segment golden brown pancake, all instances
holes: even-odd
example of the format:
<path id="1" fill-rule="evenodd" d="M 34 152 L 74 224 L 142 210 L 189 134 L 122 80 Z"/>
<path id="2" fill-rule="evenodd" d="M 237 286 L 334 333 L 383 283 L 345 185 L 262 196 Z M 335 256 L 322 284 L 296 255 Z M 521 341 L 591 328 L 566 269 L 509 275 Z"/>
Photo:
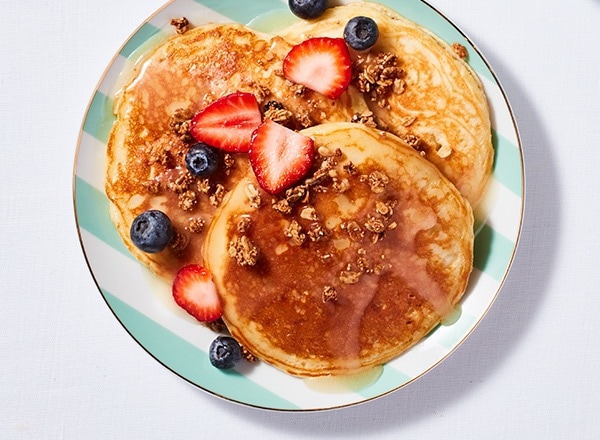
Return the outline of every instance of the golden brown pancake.
<path id="1" fill-rule="evenodd" d="M 186 129 L 190 117 L 220 97 L 235 92 L 251 92 L 256 96 L 261 109 L 270 101 L 278 102 L 294 116 L 283 122 L 294 128 L 303 128 L 325 121 L 349 121 L 356 110 L 366 108 L 362 96 L 350 90 L 335 101 L 286 81 L 281 72 L 283 59 L 292 47 L 281 38 L 257 33 L 239 24 L 209 24 L 176 36 L 162 44 L 146 57 L 145 62 L 137 67 L 117 99 L 115 108 L 117 118 L 109 139 L 107 153 L 108 163 L 105 189 L 111 203 L 111 215 L 123 240 L 131 252 L 158 275 L 170 279 L 185 263 L 202 263 L 201 251 L 206 227 L 223 196 L 248 169 L 246 155 L 222 157 L 232 166 L 224 167 L 208 182 L 193 177 L 186 171 L 183 160 L 191 141 Z M 147 254 L 140 251 L 130 242 L 129 229 L 134 217 L 149 208 L 160 209 L 169 216 L 177 233 L 171 247 L 159 253 Z"/>
<path id="2" fill-rule="evenodd" d="M 301 131 L 314 139 L 317 158 L 313 170 L 305 180 L 275 200 L 260 190 L 252 173 L 241 180 L 231 192 L 212 222 L 204 251 L 223 303 L 223 318 L 233 336 L 254 355 L 291 374 L 303 376 L 339 375 L 353 373 L 380 365 L 400 354 L 422 338 L 452 310 L 465 291 L 472 267 L 473 249 L 473 215 L 470 205 L 440 171 L 399 138 L 361 124 L 331 123 Z"/>
<path id="3" fill-rule="evenodd" d="M 492 169 L 493 153 L 488 105 L 480 80 L 466 62 L 446 43 L 431 32 L 382 5 L 368 2 L 355 2 L 344 6 L 330 8 L 317 20 L 301 21 L 283 30 L 280 34 L 290 40 L 298 42 L 314 36 L 342 37 L 346 23 L 355 16 L 366 16 L 375 20 L 379 28 L 379 40 L 367 53 L 353 53 L 356 77 L 354 81 L 365 94 L 378 126 L 403 138 L 420 151 L 430 162 L 434 163 L 475 207 L 482 198 Z"/>

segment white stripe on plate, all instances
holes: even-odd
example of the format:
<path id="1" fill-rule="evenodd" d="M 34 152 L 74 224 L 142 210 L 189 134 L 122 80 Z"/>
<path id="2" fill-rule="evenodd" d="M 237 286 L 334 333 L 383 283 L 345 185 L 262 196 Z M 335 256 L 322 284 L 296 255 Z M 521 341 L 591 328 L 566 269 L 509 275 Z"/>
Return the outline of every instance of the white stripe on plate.
<path id="1" fill-rule="evenodd" d="M 82 132 L 81 140 L 78 153 L 77 176 L 79 177 L 98 190 L 104 193 L 105 171 L 105 167 L 99 165 L 105 163 L 106 159 L 106 145 L 102 142 L 85 132 Z"/>
<path id="2" fill-rule="evenodd" d="M 497 232 L 501 234 L 508 239 L 514 242 L 518 237 L 521 221 L 522 199 L 495 179 L 491 179 L 485 197 L 477 208 L 475 214 L 477 220 L 484 221 Z"/>
<path id="3" fill-rule="evenodd" d="M 475 268 L 474 268 L 470 278 L 469 287 L 460 304 L 462 311 L 473 316 L 478 317 L 482 316 L 489 307 L 492 300 L 495 296 L 500 288 L 500 281 L 496 280 L 485 273 Z"/>
<path id="4" fill-rule="evenodd" d="M 513 144 L 513 145 L 518 146 L 518 140 L 516 134 L 515 127 L 510 112 L 508 111 L 507 102 L 499 86 L 499 85 L 485 77 L 480 75 L 481 80 L 490 105 L 490 115 L 492 127 L 497 133 L 505 138 Z"/>

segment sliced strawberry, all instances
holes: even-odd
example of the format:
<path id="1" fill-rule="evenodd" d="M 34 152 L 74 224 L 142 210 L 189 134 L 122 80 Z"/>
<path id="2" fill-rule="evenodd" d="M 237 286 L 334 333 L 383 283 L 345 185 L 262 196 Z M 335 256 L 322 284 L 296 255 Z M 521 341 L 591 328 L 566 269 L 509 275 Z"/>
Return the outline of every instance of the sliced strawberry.
<path id="1" fill-rule="evenodd" d="M 215 284 L 212 280 L 212 276 L 208 269 L 196 264 L 191 264 L 185 266 L 179 270 L 173 283 L 172 290 L 173 296 L 176 303 L 199 321 L 204 322 L 211 322 L 222 316 L 222 308 Z"/>
<path id="2" fill-rule="evenodd" d="M 271 194 L 276 194 L 290 187 L 305 175 L 311 166 L 314 156 L 314 143 L 312 139 L 289 129 L 268 119 L 259 126 L 253 135 L 249 155 L 250 162 L 258 182 L 263 189 Z"/>
<path id="3" fill-rule="evenodd" d="M 190 126 L 190 132 L 195 139 L 217 148 L 230 152 L 248 152 L 252 133 L 262 121 L 261 115 L 256 98 L 252 93 L 235 92 L 218 99 L 195 115 L 192 119 Z"/>
<path id="4" fill-rule="evenodd" d="M 343 38 L 318 37 L 309 39 L 293 47 L 284 60 L 283 67 L 284 76 L 292 82 L 303 85 L 326 96 L 331 99 L 336 99 L 346 90 L 351 80 L 352 72 L 352 64 L 350 54 Z"/>

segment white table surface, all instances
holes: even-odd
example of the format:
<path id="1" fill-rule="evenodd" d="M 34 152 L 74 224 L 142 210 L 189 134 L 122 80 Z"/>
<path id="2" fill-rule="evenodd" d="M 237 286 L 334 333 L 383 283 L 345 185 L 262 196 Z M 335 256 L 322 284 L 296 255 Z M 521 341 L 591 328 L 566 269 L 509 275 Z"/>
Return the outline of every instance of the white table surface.
<path id="1" fill-rule="evenodd" d="M 526 164 L 526 209 L 521 241 L 513 267 L 500 294 L 487 316 L 462 346 L 433 371 L 399 391 L 365 404 L 334 411 L 292 414 L 258 410 L 223 401 L 184 382 L 154 360 L 121 327 L 101 297 L 86 266 L 76 232 L 72 198 L 73 161 L 82 117 L 96 84 L 109 61 L 132 31 L 162 4 L 162 0 L 38 1 L 0 1 L 0 128 L 2 159 L 0 169 L 0 246 L 0 439 L 124 439 L 315 438 L 600 439 L 600 288 L 599 284 L 600 252 L 600 0 L 547 1 L 463 0 L 431 0 L 477 44 L 503 84 L 518 122 Z"/>

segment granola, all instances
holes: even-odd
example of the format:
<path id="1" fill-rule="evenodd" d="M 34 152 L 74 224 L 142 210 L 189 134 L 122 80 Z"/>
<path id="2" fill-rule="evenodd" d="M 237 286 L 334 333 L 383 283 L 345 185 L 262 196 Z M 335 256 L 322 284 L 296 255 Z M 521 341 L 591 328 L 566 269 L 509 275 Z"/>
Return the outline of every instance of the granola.
<path id="1" fill-rule="evenodd" d="M 242 216 L 239 220 L 237 224 L 237 229 L 241 234 L 245 234 L 250 228 L 250 226 L 252 222 L 251 218 L 248 216 Z"/>
<path id="2" fill-rule="evenodd" d="M 403 74 L 403 70 L 398 66 L 398 60 L 397 56 L 389 52 L 382 52 L 375 55 L 370 52 L 366 56 L 359 55 L 354 67 L 355 77 L 354 83 L 362 93 L 366 93 L 371 101 L 376 102 L 380 107 L 385 108 L 388 106 L 387 101 L 388 96 L 392 93 L 403 93 L 405 89 L 405 84 L 402 78 Z"/>
<path id="3" fill-rule="evenodd" d="M 235 164 L 235 160 L 232 154 L 226 153 L 228 154 L 224 154 L 223 159 L 223 161 L 224 171 L 226 175 L 230 175 L 232 171 Z"/>
<path id="4" fill-rule="evenodd" d="M 352 117 L 351 122 L 355 123 L 359 123 L 368 126 L 368 127 L 377 128 L 377 123 L 375 122 L 373 112 L 369 111 L 365 111 L 367 112 L 359 113 L 355 113 Z"/>
<path id="5" fill-rule="evenodd" d="M 187 230 L 193 233 L 202 233 L 204 229 L 205 225 L 205 220 L 200 218 L 195 217 L 197 218 L 191 218 L 189 221 L 188 226 L 186 226 L 186 230 Z"/>
<path id="6" fill-rule="evenodd" d="M 265 105 L 264 118 L 269 119 L 280 124 L 288 127 L 293 125 L 293 113 L 287 109 L 286 109 L 284 105 L 276 101 L 270 101 Z"/>
<path id="7" fill-rule="evenodd" d="M 258 189 L 251 183 L 246 186 L 245 191 L 247 197 L 251 207 L 254 209 L 258 209 L 261 205 L 262 203 L 262 199 Z"/>
<path id="8" fill-rule="evenodd" d="M 212 185 L 211 184 L 210 180 L 206 178 L 202 179 L 197 182 L 197 188 L 200 194 L 208 194 L 211 190 Z"/>
<path id="9" fill-rule="evenodd" d="M 462 59 L 466 59 L 468 55 L 468 51 L 467 51 L 466 47 L 457 42 L 456 42 L 452 44 L 452 48 L 458 57 Z"/>
<path id="10" fill-rule="evenodd" d="M 209 199 L 211 204 L 216 207 L 220 205 L 222 202 L 226 193 L 225 187 L 221 184 L 217 184 L 215 187 L 213 194 L 210 195 Z"/>
<path id="11" fill-rule="evenodd" d="M 364 224 L 364 228 L 368 231 L 374 234 L 381 234 L 386 231 L 387 227 L 383 219 L 379 217 L 373 216 L 369 216 L 367 221 Z"/>
<path id="12" fill-rule="evenodd" d="M 324 287 L 322 294 L 322 301 L 325 303 L 331 301 L 336 301 L 338 296 L 337 293 L 336 289 L 332 286 L 329 285 Z"/>
<path id="13" fill-rule="evenodd" d="M 355 242 L 359 242 L 365 237 L 365 232 L 361 226 L 355 221 L 349 221 L 342 224 L 341 227 L 348 235 L 351 240 Z"/>
<path id="14" fill-rule="evenodd" d="M 181 34 L 185 33 L 189 28 L 189 22 L 187 18 L 186 17 L 183 17 L 179 18 L 173 18 L 170 20 L 170 24 L 175 28 L 176 33 Z"/>
<path id="15" fill-rule="evenodd" d="M 242 356 L 246 361 L 251 363 L 256 361 L 256 358 L 247 348 L 242 345 L 241 344 Z"/>
<path id="16" fill-rule="evenodd" d="M 188 190 L 179 194 L 178 201 L 178 205 L 182 210 L 186 211 L 190 211 L 194 208 L 197 203 L 197 195 L 194 191 Z"/>
<path id="17" fill-rule="evenodd" d="M 179 108 L 171 115 L 169 122 L 169 128 L 185 142 L 189 142 L 193 140 L 189 130 L 190 130 L 190 125 L 193 114 L 190 110 Z"/>
<path id="18" fill-rule="evenodd" d="M 194 179 L 192 175 L 186 172 L 179 175 L 179 176 L 174 179 L 169 181 L 167 185 L 167 189 L 179 195 L 184 193 L 189 190 L 190 187 L 194 181 Z"/>
<path id="19" fill-rule="evenodd" d="M 158 194 L 160 190 L 160 184 L 158 181 L 154 180 L 150 180 L 143 183 L 142 184 L 143 187 L 147 190 L 149 194 Z"/>
<path id="20" fill-rule="evenodd" d="M 367 176 L 361 176 L 361 180 L 366 181 L 369 185 L 372 192 L 376 194 L 380 194 L 384 192 L 386 186 L 389 182 L 389 177 L 380 171 L 373 171 Z"/>
<path id="21" fill-rule="evenodd" d="M 315 242 L 324 241 L 329 237 L 330 233 L 328 229 L 318 222 L 313 222 L 309 227 L 307 234 L 311 241 Z"/>
<path id="22" fill-rule="evenodd" d="M 300 213 L 300 217 L 306 220 L 317 221 L 319 220 L 319 216 L 318 213 L 314 207 L 310 206 L 307 206 L 302 209 Z"/>
<path id="23" fill-rule="evenodd" d="M 259 252 L 258 248 L 246 235 L 242 235 L 241 237 L 233 239 L 229 244 L 228 251 L 229 256 L 235 259 L 238 265 L 243 266 L 252 266 L 256 265 L 259 256 Z"/>
<path id="24" fill-rule="evenodd" d="M 295 246 L 300 246 L 304 243 L 306 239 L 306 235 L 303 231 L 302 227 L 296 220 L 292 220 L 290 224 L 288 225 L 284 231 L 285 236 L 290 239 L 290 243 Z"/>
<path id="25" fill-rule="evenodd" d="M 339 275 L 339 279 L 342 283 L 347 284 L 354 284 L 358 282 L 361 276 L 361 272 L 359 271 L 350 270 L 350 268 L 347 268 L 347 270 L 341 271 Z"/>

